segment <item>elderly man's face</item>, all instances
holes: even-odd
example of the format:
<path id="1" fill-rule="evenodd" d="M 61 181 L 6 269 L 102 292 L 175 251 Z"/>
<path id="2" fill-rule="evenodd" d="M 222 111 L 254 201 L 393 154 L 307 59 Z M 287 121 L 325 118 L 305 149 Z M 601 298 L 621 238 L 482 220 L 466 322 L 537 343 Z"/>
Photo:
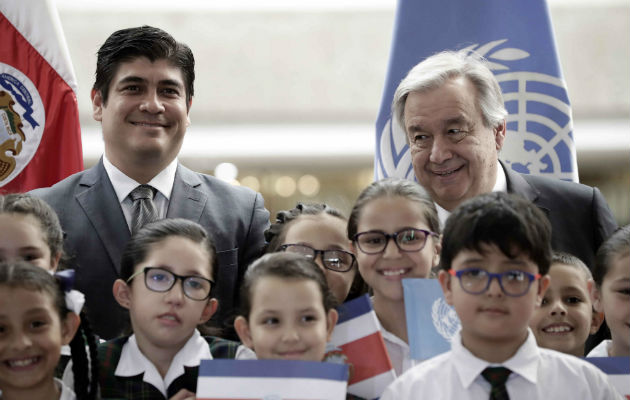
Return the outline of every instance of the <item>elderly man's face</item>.
<path id="1" fill-rule="evenodd" d="M 425 92 L 413 92 L 408 95 L 405 107 L 405 119 L 404 124 L 410 145 L 413 165 L 416 177 L 439 205 L 448 210 L 452 210 L 463 201 L 480 194 L 492 191 L 496 180 L 498 153 L 502 146 L 505 135 L 505 123 L 491 129 L 484 125 L 481 113 L 476 101 L 476 88 L 467 78 L 459 77 L 448 81 L 441 87 Z"/>

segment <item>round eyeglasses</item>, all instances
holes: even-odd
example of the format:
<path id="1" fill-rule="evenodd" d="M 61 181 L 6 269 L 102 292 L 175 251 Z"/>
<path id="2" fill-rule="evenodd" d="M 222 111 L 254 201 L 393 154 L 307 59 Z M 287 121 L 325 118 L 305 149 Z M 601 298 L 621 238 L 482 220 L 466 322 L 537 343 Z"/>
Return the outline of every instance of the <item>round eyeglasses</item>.
<path id="1" fill-rule="evenodd" d="M 386 248 L 390 239 L 394 239 L 394 241 L 399 250 L 405 252 L 415 252 L 423 249 L 429 236 L 433 236 L 438 237 L 439 235 L 433 232 L 422 229 L 409 228 L 390 234 L 377 230 L 358 233 L 354 235 L 353 240 L 361 251 L 366 254 L 377 254 L 383 252 Z"/>
<path id="2" fill-rule="evenodd" d="M 157 292 L 166 292 L 172 289 L 177 280 L 181 280 L 184 295 L 192 300 L 201 301 L 205 300 L 209 298 L 213 281 L 199 276 L 180 276 L 166 269 L 158 267 L 146 267 L 130 276 L 126 283 L 128 283 L 141 273 L 145 274 L 144 282 L 147 289 Z"/>
<path id="3" fill-rule="evenodd" d="M 493 278 L 496 278 L 503 293 L 512 297 L 520 297 L 527 293 L 530 287 L 532 282 L 541 278 L 540 274 L 532 274 L 524 271 L 516 270 L 512 270 L 499 273 L 493 273 L 477 268 L 470 268 L 457 271 L 448 270 L 449 274 L 458 278 L 461 286 L 464 291 L 470 294 L 481 294 L 487 291 Z"/>
<path id="4" fill-rule="evenodd" d="M 354 266 L 356 262 L 354 254 L 343 250 L 318 250 L 306 245 L 298 244 L 284 244 L 279 247 L 280 252 L 281 251 L 291 252 L 301 254 L 313 260 L 319 255 L 321 255 L 321 259 L 324 267 L 330 270 L 338 272 L 346 272 L 351 270 Z"/>

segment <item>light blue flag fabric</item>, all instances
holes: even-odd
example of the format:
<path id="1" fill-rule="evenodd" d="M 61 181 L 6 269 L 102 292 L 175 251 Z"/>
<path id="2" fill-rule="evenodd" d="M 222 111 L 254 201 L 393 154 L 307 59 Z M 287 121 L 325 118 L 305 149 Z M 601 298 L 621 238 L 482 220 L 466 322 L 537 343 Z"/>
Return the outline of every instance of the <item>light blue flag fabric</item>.
<path id="1" fill-rule="evenodd" d="M 454 309 L 445 302 L 439 282 L 435 279 L 428 279 L 408 278 L 402 280 L 404 293 L 405 311 L 411 358 L 415 360 L 425 360 L 439 354 L 451 349 L 450 341 L 460 328 L 460 322 Z"/>
<path id="2" fill-rule="evenodd" d="M 559 63 L 548 9 L 545 0 L 485 0 L 481 1 L 459 0 L 399 0 L 387 77 L 376 126 L 375 179 L 392 176 L 415 180 L 409 149 L 406 144 L 404 131 L 397 121 L 392 122 L 391 104 L 396 87 L 412 67 L 427 57 L 443 50 L 473 50 L 487 59 L 502 89 L 506 108 L 509 114 L 507 118 L 507 135 L 500 157 L 506 165 L 519 172 L 550 176 L 567 180 L 578 180 L 570 103 Z"/>

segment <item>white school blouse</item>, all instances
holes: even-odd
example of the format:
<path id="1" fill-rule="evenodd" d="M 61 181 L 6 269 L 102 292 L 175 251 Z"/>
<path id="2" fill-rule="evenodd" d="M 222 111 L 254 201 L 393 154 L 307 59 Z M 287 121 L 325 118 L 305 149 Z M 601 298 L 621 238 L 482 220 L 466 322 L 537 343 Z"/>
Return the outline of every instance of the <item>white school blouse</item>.
<path id="1" fill-rule="evenodd" d="M 586 357 L 610 357 L 609 350 L 610 352 L 610 348 L 612 345 L 612 340 L 610 339 L 606 339 L 601 342 L 588 353 Z"/>
<path id="2" fill-rule="evenodd" d="M 212 359 L 208 342 L 200 335 L 199 331 L 195 329 L 193 334 L 182 348 L 174 357 L 163 380 L 157 369 L 149 359 L 140 351 L 136 340 L 135 335 L 131 335 L 123 347 L 119 361 L 114 374 L 117 376 L 125 377 L 136 376 L 143 373 L 143 381 L 153 386 L 157 389 L 166 397 L 168 388 L 173 381 L 185 373 L 184 366 L 189 367 L 200 366 L 200 359 Z M 247 358 L 252 351 L 242 345 L 238 347 L 235 359 Z"/>
<path id="3" fill-rule="evenodd" d="M 500 364 L 492 364 L 475 356 L 461 344 L 461 337 L 459 333 L 453 338 L 451 351 L 439 355 L 415 366 L 393 382 L 380 397 L 381 400 L 436 399 L 476 400 L 489 398 L 490 385 L 480 374 L 486 367 L 499 365 L 509 368 L 512 372 L 506 384 L 510 400 L 554 399 L 591 400 L 623 399 L 608 381 L 607 376 L 595 366 L 577 357 L 550 350 L 537 347 L 533 333 L 528 329 L 528 337 L 513 357 Z"/>
<path id="4" fill-rule="evenodd" d="M 71 388 L 66 385 L 65 385 L 63 381 L 57 378 L 54 378 L 55 382 L 55 383 L 60 390 L 60 395 L 59 400 L 76 400 L 76 396 L 74 392 Z"/>
<path id="5" fill-rule="evenodd" d="M 385 345 L 388 355 L 396 373 L 396 376 L 399 376 L 412 367 L 418 362 L 410 357 L 410 347 L 406 342 L 384 328 L 377 319 L 380 331 L 383 337 Z"/>

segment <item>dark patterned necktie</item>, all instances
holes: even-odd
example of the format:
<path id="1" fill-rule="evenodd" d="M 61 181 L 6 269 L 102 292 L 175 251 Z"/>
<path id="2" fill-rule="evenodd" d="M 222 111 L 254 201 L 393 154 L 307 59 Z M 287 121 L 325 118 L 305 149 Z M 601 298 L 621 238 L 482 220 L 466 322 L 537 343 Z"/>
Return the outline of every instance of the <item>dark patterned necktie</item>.
<path id="1" fill-rule="evenodd" d="M 509 396 L 505 384 L 511 372 L 512 371 L 504 367 L 488 367 L 482 371 L 481 375 L 491 384 L 491 388 L 489 400 L 509 400 Z"/>
<path id="2" fill-rule="evenodd" d="M 156 190 L 151 185 L 138 185 L 129 195 L 133 202 L 133 208 L 131 230 L 132 234 L 136 233 L 140 228 L 146 224 L 154 221 L 158 219 L 158 214 L 153 200 Z"/>

